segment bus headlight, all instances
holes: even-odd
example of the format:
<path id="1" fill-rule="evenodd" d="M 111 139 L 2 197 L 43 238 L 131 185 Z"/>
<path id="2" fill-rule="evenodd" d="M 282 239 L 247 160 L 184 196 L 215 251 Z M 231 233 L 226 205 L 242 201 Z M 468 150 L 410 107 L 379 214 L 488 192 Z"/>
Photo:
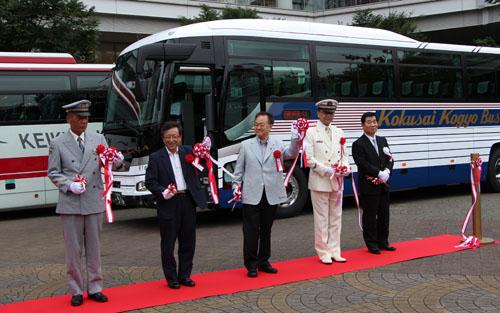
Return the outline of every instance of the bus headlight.
<path id="1" fill-rule="evenodd" d="M 146 184 L 145 186 L 145 181 L 141 181 L 136 184 L 136 190 L 141 192 L 146 191 L 147 191 Z"/>

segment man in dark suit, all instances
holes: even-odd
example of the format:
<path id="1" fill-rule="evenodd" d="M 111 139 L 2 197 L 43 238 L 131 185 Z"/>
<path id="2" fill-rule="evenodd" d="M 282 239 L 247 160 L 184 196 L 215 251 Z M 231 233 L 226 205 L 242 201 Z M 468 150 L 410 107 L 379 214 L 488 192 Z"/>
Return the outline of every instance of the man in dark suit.
<path id="1" fill-rule="evenodd" d="M 369 251 L 374 254 L 380 254 L 380 250 L 394 251 L 396 248 L 389 245 L 388 239 L 389 231 L 389 215 L 390 193 L 388 181 L 394 164 L 386 138 L 376 135 L 378 127 L 376 116 L 373 112 L 367 112 L 362 115 L 361 120 L 364 134 L 355 141 L 352 146 L 352 155 L 357 166 L 361 206 L 363 209 L 362 224 L 364 241 Z"/>
<path id="2" fill-rule="evenodd" d="M 196 207 L 206 208 L 206 195 L 194 170 L 193 166 L 186 162 L 186 155 L 193 153 L 191 147 L 180 145 L 182 138 L 182 128 L 178 122 L 170 121 L 164 124 L 161 131 L 162 137 L 165 147 L 151 154 L 146 172 L 146 187 L 155 196 L 157 203 L 157 213 L 159 222 L 161 239 L 161 254 L 163 271 L 169 287 L 176 290 L 182 285 L 194 288 L 195 283 L 190 277 L 192 269 L 195 247 Z M 178 270 L 174 254 L 175 240 L 178 239 Z M 175 186 L 175 191 L 168 186 Z"/>

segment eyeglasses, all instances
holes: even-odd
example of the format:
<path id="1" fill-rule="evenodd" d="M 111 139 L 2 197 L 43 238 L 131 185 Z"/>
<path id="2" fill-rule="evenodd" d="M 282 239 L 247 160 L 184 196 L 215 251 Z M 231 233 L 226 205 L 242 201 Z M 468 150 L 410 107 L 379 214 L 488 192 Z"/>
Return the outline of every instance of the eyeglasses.
<path id="1" fill-rule="evenodd" d="M 168 136 L 163 136 L 163 139 L 168 140 L 175 140 L 180 138 L 180 136 L 175 135 L 172 135 Z"/>
<path id="2" fill-rule="evenodd" d="M 264 127 L 268 125 L 268 123 L 254 123 L 254 128 L 259 128 Z"/>

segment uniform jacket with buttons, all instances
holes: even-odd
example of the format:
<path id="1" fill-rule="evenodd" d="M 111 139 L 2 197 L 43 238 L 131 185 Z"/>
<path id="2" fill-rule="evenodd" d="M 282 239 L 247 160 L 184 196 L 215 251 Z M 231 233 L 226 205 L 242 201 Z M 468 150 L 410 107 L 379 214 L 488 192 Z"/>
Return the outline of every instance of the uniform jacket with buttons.
<path id="1" fill-rule="evenodd" d="M 328 126 L 332 135 L 331 142 L 328 138 L 326 131 L 326 127 L 318 121 L 317 127 L 312 127 L 307 130 L 305 147 L 306 151 L 308 165 L 310 169 L 308 187 L 312 191 L 330 192 L 339 190 L 339 186 L 336 179 L 331 180 L 329 175 L 325 172 L 328 167 L 335 163 L 349 166 L 349 162 L 345 148 L 345 150 L 341 159 L 341 150 L 340 139 L 345 136 L 343 130 L 332 125 Z"/>
<path id="2" fill-rule="evenodd" d="M 265 190 L 267 200 L 270 205 L 274 205 L 282 203 L 287 200 L 286 190 L 284 184 L 283 172 L 278 172 L 276 166 L 276 161 L 274 157 L 274 151 L 279 150 L 283 160 L 294 158 L 298 151 L 298 140 L 292 140 L 288 148 L 280 139 L 269 137 L 264 157 L 262 159 L 260 145 L 255 137 L 242 142 L 235 167 L 233 184 L 238 184 L 242 186 L 242 204 L 257 205 L 260 201 Z"/>
<path id="3" fill-rule="evenodd" d="M 77 214 L 86 215 L 104 212 L 104 202 L 101 194 L 103 191 L 103 183 L 99 166 L 98 156 L 96 152 L 97 146 L 100 144 L 107 146 L 106 140 L 103 135 L 97 133 L 85 132 L 85 140 L 84 144 L 85 148 L 83 156 L 77 142 L 69 131 L 53 139 L 50 144 L 48 163 L 48 177 L 59 190 L 59 200 L 56 209 L 56 213 L 63 214 Z M 74 194 L 70 191 L 69 186 L 74 180 L 76 175 L 81 175 L 87 177 L 87 181 L 86 191 L 80 195 Z"/>

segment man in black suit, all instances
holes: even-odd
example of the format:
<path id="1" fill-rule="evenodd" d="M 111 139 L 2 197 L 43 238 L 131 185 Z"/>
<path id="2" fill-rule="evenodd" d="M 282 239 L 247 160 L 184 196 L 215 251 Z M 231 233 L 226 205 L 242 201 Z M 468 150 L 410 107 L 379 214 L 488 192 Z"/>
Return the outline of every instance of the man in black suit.
<path id="1" fill-rule="evenodd" d="M 206 208 L 206 195 L 192 165 L 186 162 L 186 155 L 192 154 L 192 147 L 180 145 L 182 138 L 182 128 L 178 122 L 170 121 L 164 124 L 161 131 L 162 137 L 165 147 L 151 154 L 146 172 L 146 187 L 155 197 L 157 201 L 157 213 L 159 222 L 161 239 L 161 254 L 163 271 L 169 287 L 176 290 L 182 285 L 194 287 L 195 283 L 190 277 L 192 269 L 195 249 L 196 207 Z M 178 271 L 174 253 L 175 241 L 178 237 Z M 176 190 L 168 187 L 175 186 Z"/>
<path id="2" fill-rule="evenodd" d="M 357 166 L 361 206 L 363 209 L 362 224 L 364 241 L 369 251 L 374 254 L 380 254 L 380 250 L 394 251 L 396 248 L 389 245 L 388 239 L 389 231 L 389 207 L 390 201 L 389 197 L 390 193 L 388 181 L 394 162 L 392 158 L 386 138 L 376 135 L 378 127 L 376 116 L 373 112 L 367 112 L 362 115 L 361 120 L 364 134 L 353 143 L 352 148 L 352 155 Z"/>

